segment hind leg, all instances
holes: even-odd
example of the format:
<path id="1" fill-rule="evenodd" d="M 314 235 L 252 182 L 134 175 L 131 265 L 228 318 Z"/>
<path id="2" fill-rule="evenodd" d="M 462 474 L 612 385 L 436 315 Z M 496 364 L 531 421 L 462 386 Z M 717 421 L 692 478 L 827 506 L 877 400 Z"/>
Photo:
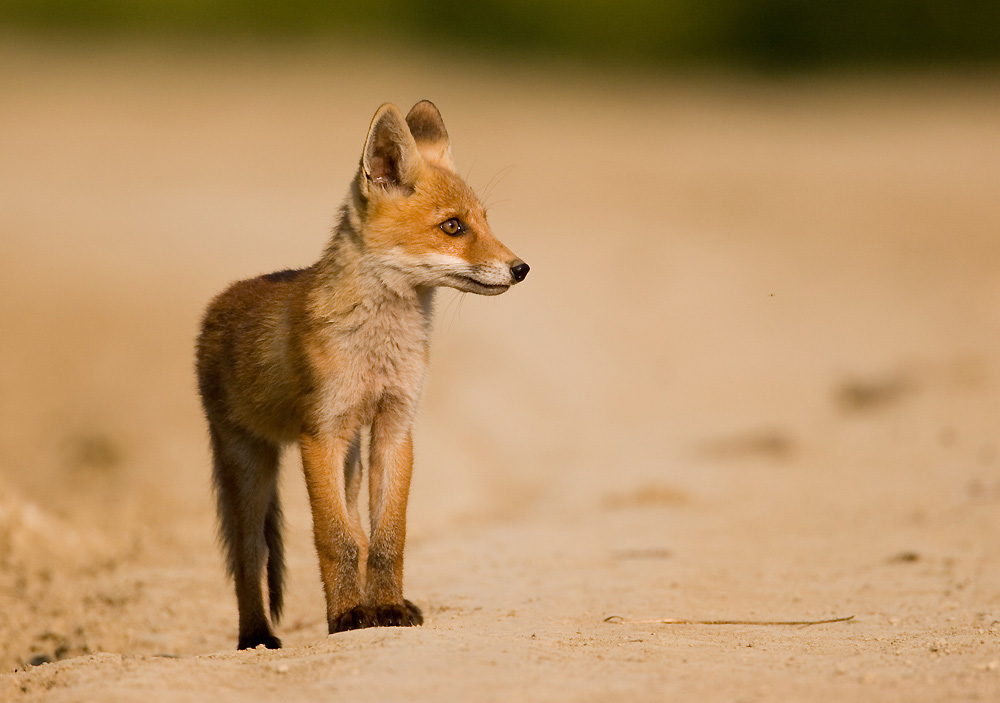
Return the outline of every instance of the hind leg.
<path id="1" fill-rule="evenodd" d="M 282 644 L 272 633 L 265 613 L 262 580 L 267 550 L 265 535 L 267 516 L 276 497 L 279 448 L 273 444 L 255 437 L 237 428 L 223 428 L 214 424 L 210 428 L 212 443 L 221 535 L 226 549 L 228 568 L 234 580 L 239 614 L 239 649 L 253 648 L 261 644 L 269 648 L 279 648 Z"/>
<path id="2" fill-rule="evenodd" d="M 362 582 L 364 581 L 368 547 L 368 538 L 362 522 L 358 503 L 362 481 L 362 470 L 360 450 L 360 432 L 355 437 L 348 451 L 344 469 L 347 508 L 352 535 L 358 543 L 359 551 L 359 569 Z"/>

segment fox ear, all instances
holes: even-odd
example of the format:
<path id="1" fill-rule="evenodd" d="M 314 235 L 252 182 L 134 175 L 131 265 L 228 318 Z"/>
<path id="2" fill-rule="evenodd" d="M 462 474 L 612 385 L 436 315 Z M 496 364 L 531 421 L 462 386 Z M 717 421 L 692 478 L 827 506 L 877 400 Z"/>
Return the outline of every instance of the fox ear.
<path id="1" fill-rule="evenodd" d="M 424 159 L 435 165 L 454 171 L 449 137 L 439 110 L 433 103 L 427 100 L 422 100 L 414 105 L 406 117 L 407 124 L 420 152 Z"/>
<path id="2" fill-rule="evenodd" d="M 371 124 L 366 140 L 361 161 L 360 186 L 364 194 L 368 195 L 375 189 L 386 189 L 393 186 L 412 189 L 419 176 L 420 160 L 420 153 L 400 110 L 394 104 L 386 103 L 377 110 Z"/>

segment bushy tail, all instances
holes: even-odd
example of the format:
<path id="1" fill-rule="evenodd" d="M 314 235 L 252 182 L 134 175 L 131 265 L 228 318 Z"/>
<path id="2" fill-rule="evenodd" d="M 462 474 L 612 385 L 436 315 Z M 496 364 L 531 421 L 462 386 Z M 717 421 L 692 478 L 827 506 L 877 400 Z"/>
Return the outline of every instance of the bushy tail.
<path id="1" fill-rule="evenodd" d="M 281 513 L 278 497 L 277 479 L 279 447 L 234 427 L 223 427 L 210 423 L 214 463 L 213 474 L 217 496 L 220 534 L 226 553 L 228 570 L 234 581 L 239 613 L 239 649 L 251 648 L 261 643 L 272 649 L 281 643 L 273 636 L 265 613 L 262 586 L 262 577 L 266 569 L 272 618 L 277 619 L 282 608 L 283 550 L 281 535 Z"/>
<path id="2" fill-rule="evenodd" d="M 266 568 L 269 597 L 269 608 L 272 620 L 276 624 L 280 619 L 283 607 L 284 557 L 282 530 L 283 522 L 278 489 L 276 484 L 275 486 L 264 522 L 264 537 L 268 552 Z"/>

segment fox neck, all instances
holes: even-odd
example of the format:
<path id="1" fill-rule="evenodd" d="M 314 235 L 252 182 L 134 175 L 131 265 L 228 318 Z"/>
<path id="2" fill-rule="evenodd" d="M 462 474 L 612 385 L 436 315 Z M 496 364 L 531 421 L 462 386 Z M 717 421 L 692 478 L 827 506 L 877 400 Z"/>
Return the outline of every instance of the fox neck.
<path id="1" fill-rule="evenodd" d="M 429 330 L 433 308 L 434 287 L 416 284 L 400 271 L 384 264 L 366 247 L 362 233 L 362 224 L 354 208 L 347 204 L 342 211 L 340 220 L 322 257 L 316 266 L 312 295 L 313 309 L 323 317 L 342 317 L 349 314 L 353 317 L 392 310 L 394 314 L 406 312 L 421 315 L 425 327 Z"/>

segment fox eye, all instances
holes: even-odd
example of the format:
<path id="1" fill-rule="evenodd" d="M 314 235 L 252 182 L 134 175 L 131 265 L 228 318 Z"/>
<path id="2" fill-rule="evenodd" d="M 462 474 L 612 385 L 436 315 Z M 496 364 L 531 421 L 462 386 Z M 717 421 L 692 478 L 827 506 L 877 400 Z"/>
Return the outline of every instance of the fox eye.
<path id="1" fill-rule="evenodd" d="M 447 234 L 451 236 L 456 236 L 465 231 L 465 228 L 461 221 L 457 218 L 450 218 L 439 225 L 440 229 Z"/>

